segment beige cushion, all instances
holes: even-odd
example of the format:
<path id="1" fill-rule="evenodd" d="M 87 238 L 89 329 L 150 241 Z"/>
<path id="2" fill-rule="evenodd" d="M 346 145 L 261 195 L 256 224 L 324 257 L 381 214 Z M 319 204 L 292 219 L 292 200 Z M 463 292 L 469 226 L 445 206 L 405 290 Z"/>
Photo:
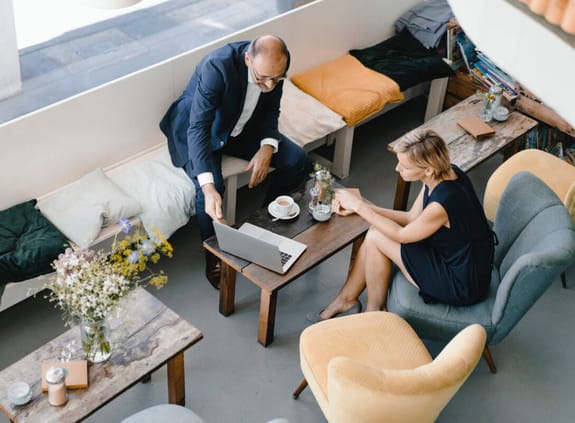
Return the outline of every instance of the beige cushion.
<path id="1" fill-rule="evenodd" d="M 304 148 L 306 144 L 320 139 L 331 133 L 332 133 L 345 126 L 345 122 L 341 116 L 333 111 L 311 96 L 307 94 L 298 88 L 289 80 L 285 80 L 283 88 L 278 126 L 281 133 Z"/>
<path id="2" fill-rule="evenodd" d="M 102 227 L 116 222 L 123 217 L 129 218 L 138 215 L 142 210 L 140 203 L 126 194 L 112 181 L 105 175 L 102 169 L 97 169 L 48 196 L 38 200 L 38 209 L 70 240 L 81 247 L 86 248 L 96 239 Z"/>

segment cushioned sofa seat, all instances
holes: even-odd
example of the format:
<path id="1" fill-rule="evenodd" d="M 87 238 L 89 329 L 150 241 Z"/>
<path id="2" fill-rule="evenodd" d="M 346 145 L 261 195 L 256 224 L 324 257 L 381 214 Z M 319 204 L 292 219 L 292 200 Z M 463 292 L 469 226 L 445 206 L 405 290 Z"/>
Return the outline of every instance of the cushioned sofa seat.
<path id="1" fill-rule="evenodd" d="M 35 208 L 36 200 L 31 200 L 0 211 L 0 287 L 9 282 L 15 282 L 25 280 L 51 271 L 50 263 L 64 250 L 67 244 L 67 238 Z"/>

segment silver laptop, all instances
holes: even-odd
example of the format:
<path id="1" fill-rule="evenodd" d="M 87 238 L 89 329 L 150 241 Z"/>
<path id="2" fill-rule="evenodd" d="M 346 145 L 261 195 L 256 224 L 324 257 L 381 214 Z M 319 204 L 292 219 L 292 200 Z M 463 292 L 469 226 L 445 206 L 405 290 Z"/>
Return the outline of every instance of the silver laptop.
<path id="1" fill-rule="evenodd" d="M 222 250 L 281 274 L 286 273 L 293 264 L 301 255 L 307 247 L 305 244 L 299 242 L 246 222 L 238 229 L 214 221 L 213 223 L 219 246 Z"/>

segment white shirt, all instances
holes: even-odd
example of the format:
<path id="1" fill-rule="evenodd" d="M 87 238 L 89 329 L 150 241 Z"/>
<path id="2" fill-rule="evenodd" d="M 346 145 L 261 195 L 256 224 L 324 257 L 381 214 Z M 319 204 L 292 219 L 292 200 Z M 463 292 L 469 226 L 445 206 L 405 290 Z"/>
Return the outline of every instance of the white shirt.
<path id="1" fill-rule="evenodd" d="M 230 135 L 230 136 L 235 137 L 239 135 L 252 115 L 258 102 L 261 91 L 254 81 L 250 72 L 248 72 L 248 83 L 246 96 L 242 111 L 238 120 Z M 210 183 L 214 183 L 214 180 L 212 172 L 204 172 L 197 175 L 200 186 Z M 270 145 L 274 149 L 274 153 L 278 152 L 279 141 L 273 138 L 265 138 L 261 140 L 260 145 Z"/>

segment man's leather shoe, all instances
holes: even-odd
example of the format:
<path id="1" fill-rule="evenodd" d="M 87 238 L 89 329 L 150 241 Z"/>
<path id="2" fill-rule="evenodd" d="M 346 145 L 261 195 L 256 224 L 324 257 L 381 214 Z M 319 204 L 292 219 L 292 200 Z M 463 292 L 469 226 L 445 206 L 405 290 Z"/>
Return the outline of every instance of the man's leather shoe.
<path id="1" fill-rule="evenodd" d="M 219 289 L 220 287 L 221 266 L 220 259 L 214 255 L 210 252 L 206 250 L 206 254 L 205 256 L 206 262 L 205 273 L 206 277 L 210 283 L 215 289 Z"/>

